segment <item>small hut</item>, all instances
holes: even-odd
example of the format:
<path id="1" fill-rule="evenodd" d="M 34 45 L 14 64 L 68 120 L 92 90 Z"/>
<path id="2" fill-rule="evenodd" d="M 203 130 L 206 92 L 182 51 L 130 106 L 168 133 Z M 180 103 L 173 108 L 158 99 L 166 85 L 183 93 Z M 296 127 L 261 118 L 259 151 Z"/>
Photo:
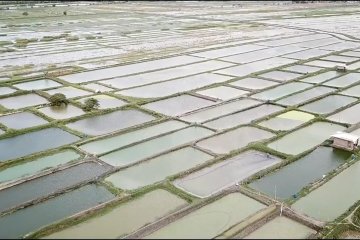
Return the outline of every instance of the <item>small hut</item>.
<path id="1" fill-rule="evenodd" d="M 359 143 L 359 137 L 355 135 L 349 133 L 343 132 L 337 132 L 336 134 L 332 135 L 330 139 L 333 140 L 332 147 L 338 148 L 350 151 L 352 151 L 356 149 Z"/>

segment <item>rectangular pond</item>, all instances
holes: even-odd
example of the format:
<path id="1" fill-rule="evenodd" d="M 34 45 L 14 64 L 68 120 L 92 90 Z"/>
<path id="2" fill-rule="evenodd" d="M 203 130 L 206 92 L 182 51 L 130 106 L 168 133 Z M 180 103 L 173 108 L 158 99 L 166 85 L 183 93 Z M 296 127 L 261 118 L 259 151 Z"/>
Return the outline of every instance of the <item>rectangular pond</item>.
<path id="1" fill-rule="evenodd" d="M 113 239 L 127 235 L 146 225 L 156 221 L 165 216 L 184 206 L 186 206 L 187 202 L 172 194 L 162 189 L 157 189 L 146 194 L 136 199 L 119 205 L 108 211 L 100 216 L 95 217 L 78 224 L 45 237 L 47 239 L 73 239 L 100 238 Z"/>
<path id="2" fill-rule="evenodd" d="M 155 117 L 137 110 L 124 110 L 120 111 L 117 111 L 80 120 L 65 125 L 70 128 L 84 133 L 88 135 L 100 135 L 109 133 L 131 127 L 151 121 L 155 119 Z"/>
<path id="3" fill-rule="evenodd" d="M 349 158 L 351 154 L 345 151 L 340 150 L 327 147 L 320 147 L 309 154 L 283 167 L 278 170 L 263 177 L 249 184 L 250 187 L 256 190 L 264 193 L 274 198 L 276 193 L 276 198 L 283 200 L 287 199 L 298 193 L 305 186 L 322 178 L 322 177 L 346 162 L 345 160 Z"/>
<path id="4" fill-rule="evenodd" d="M 16 90 L 12 88 L 6 87 L 0 87 L 0 95 L 4 95 L 9 94 L 16 92 Z"/>
<path id="5" fill-rule="evenodd" d="M 314 73 L 319 71 L 323 69 L 322 68 L 310 66 L 302 65 L 295 65 L 282 69 L 284 70 L 293 72 L 297 73 L 308 74 Z"/>
<path id="6" fill-rule="evenodd" d="M 67 75 L 60 77 L 61 79 L 72 83 L 88 82 L 103 79 L 115 77 L 128 75 L 136 73 L 154 70 L 162 68 L 166 68 L 184 64 L 188 64 L 203 61 L 203 59 L 201 58 L 189 56 L 180 56 L 176 57 L 166 58 L 150 61 L 114 67 L 84 72 Z"/>
<path id="7" fill-rule="evenodd" d="M 249 74 L 274 68 L 276 68 L 285 65 L 291 64 L 297 61 L 297 60 L 290 59 L 278 57 L 274 57 L 267 59 L 258 61 L 245 64 L 238 66 L 231 67 L 224 69 L 216 71 L 215 73 L 239 77 L 249 75 Z"/>
<path id="8" fill-rule="evenodd" d="M 213 158 L 212 156 L 196 149 L 191 147 L 187 147 L 182 149 L 168 153 L 152 159 L 139 165 L 131 167 L 111 175 L 104 180 L 111 182 L 115 187 L 126 190 L 131 190 L 146 186 L 163 180 L 168 177 L 190 169 L 194 167 L 198 166 Z"/>
<path id="9" fill-rule="evenodd" d="M 75 142 L 79 140 L 80 138 L 65 131 L 61 129 L 57 128 L 50 128 L 41 130 L 24 134 L 9 138 L 1 139 L 0 142 L 0 148 L 2 151 L 0 158 L 0 162 L 1 162 L 21 157 L 38 152 L 50 149 L 55 148 Z M 36 139 L 36 141 L 33 140 Z"/>
<path id="10" fill-rule="evenodd" d="M 208 239 L 213 238 L 225 231 L 234 225 L 244 220 L 248 217 L 266 208 L 266 206 L 240 193 L 232 193 L 195 211 L 190 213 L 176 221 L 170 223 L 164 227 L 156 231 L 145 237 L 147 239 L 204 239 Z"/>
<path id="11" fill-rule="evenodd" d="M 241 96 L 248 94 L 249 92 L 247 91 L 234 88 L 225 86 L 218 86 L 220 87 L 211 88 L 204 90 L 203 90 L 196 92 L 198 94 L 216 99 L 217 100 L 227 100 L 240 97 Z"/>
<path id="12" fill-rule="evenodd" d="M 171 149 L 181 145 L 186 144 L 213 134 L 213 131 L 200 127 L 189 127 L 172 133 L 140 143 L 134 145 L 124 149 L 118 150 L 102 156 L 100 159 L 109 164 L 116 166 L 125 166 L 130 164 L 135 163 L 141 160 Z"/>
<path id="13" fill-rule="evenodd" d="M 203 125 L 207 126 L 211 128 L 220 129 L 225 129 L 233 127 L 244 124 L 247 124 L 258 119 L 260 119 L 267 116 L 272 114 L 283 110 L 284 108 L 279 106 L 267 104 L 264 104 L 247 110 L 222 117 L 207 122 Z"/>
<path id="14" fill-rule="evenodd" d="M 66 105 L 62 104 L 64 105 L 58 106 L 51 106 L 43 108 L 38 109 L 38 111 L 46 115 L 47 116 L 56 120 L 61 119 L 66 119 L 76 117 L 85 114 L 85 112 L 81 109 L 70 104 Z"/>
<path id="15" fill-rule="evenodd" d="M 360 181 L 360 163 L 359 161 L 343 171 L 318 188 L 313 191 L 293 204 L 292 208 L 318 220 L 327 222 L 332 221 L 346 211 L 359 200 L 360 196 L 359 188 L 353 187 L 355 183 Z"/>
<path id="16" fill-rule="evenodd" d="M 308 150 L 320 144 L 327 139 L 329 139 L 331 135 L 337 132 L 337 131 L 341 131 L 345 129 L 345 127 L 335 124 L 324 122 L 315 122 L 310 125 L 297 130 L 286 135 L 268 144 L 268 148 L 269 147 L 277 151 L 292 155 L 296 155 Z"/>
<path id="17" fill-rule="evenodd" d="M 242 64 L 251 63 L 249 62 L 254 62 L 268 58 L 275 57 L 285 54 L 299 51 L 304 50 L 306 49 L 304 48 L 303 48 L 295 46 L 282 46 L 278 47 L 275 47 L 253 51 L 241 54 L 238 54 L 227 57 L 221 58 L 221 60 L 237 63 Z"/>
<path id="18" fill-rule="evenodd" d="M 19 179 L 23 177 L 27 177 L 45 170 L 59 166 L 76 160 L 80 158 L 80 154 L 72 150 L 67 150 L 55 154 L 44 157 L 34 159 L 30 161 L 13 166 L 7 168 L 0 171 L 0 184 Z"/>
<path id="19" fill-rule="evenodd" d="M 60 87 L 62 88 L 51 89 L 53 90 L 43 91 L 51 95 L 58 93 L 61 93 L 65 95 L 67 99 L 68 98 L 74 98 L 82 96 L 90 95 L 94 93 L 90 92 L 80 89 L 73 87 Z"/>
<path id="20" fill-rule="evenodd" d="M 174 181 L 174 185 L 192 195 L 203 198 L 208 197 L 222 190 L 232 186 L 241 181 L 260 171 L 276 164 L 282 161 L 278 158 L 258 151 L 250 150 L 231 158 L 207 167 Z"/>
<path id="21" fill-rule="evenodd" d="M 231 47 L 224 48 L 206 51 L 192 54 L 194 56 L 205 58 L 217 58 L 226 56 L 231 55 L 238 54 L 246 52 L 249 52 L 257 50 L 267 48 L 263 46 L 262 46 L 247 44 L 248 45 L 243 45 Z"/>
<path id="22" fill-rule="evenodd" d="M 111 151 L 115 149 L 119 148 L 159 135 L 172 131 L 188 126 L 188 124 L 183 123 L 179 121 L 171 120 L 158 124 L 154 125 L 130 132 L 115 136 L 93 141 L 79 146 L 79 148 L 83 150 L 92 154 L 100 154 Z"/>
<path id="23" fill-rule="evenodd" d="M 170 98 L 149 103 L 142 106 L 142 107 L 167 115 L 174 116 L 178 116 L 198 109 L 209 106 L 214 104 L 214 102 L 201 98 L 188 95 L 183 95 L 179 96 Z"/>
<path id="24" fill-rule="evenodd" d="M 233 77 L 224 76 L 211 73 L 205 73 L 201 74 L 188 77 L 180 78 L 174 80 L 143 86 L 125 90 L 116 93 L 122 95 L 129 96 L 139 98 L 150 98 L 163 97 L 171 95 L 176 93 L 188 91 L 199 88 L 207 86 L 212 84 L 224 82 L 229 80 Z"/>
<path id="25" fill-rule="evenodd" d="M 356 101 L 357 100 L 356 98 L 339 95 L 330 95 L 321 99 L 307 104 L 300 107 L 298 109 L 318 114 L 328 114 L 333 112 L 340 108 L 352 103 Z"/>
<path id="26" fill-rule="evenodd" d="M 323 84 L 323 85 L 328 86 L 340 88 L 346 87 L 359 81 L 360 81 L 360 73 L 350 73 L 337 78 L 328 81 L 324 83 Z"/>
<path id="27" fill-rule="evenodd" d="M 85 210 L 96 206 L 99 204 L 109 201 L 115 198 L 115 196 L 103 187 L 94 185 L 88 185 L 67 193 L 66 193 L 32 206 L 17 211 L 11 214 L 0 217 L 0 237 L 6 239 L 20 238 L 27 234 L 38 230 L 41 228 L 59 221 Z"/>
<path id="28" fill-rule="evenodd" d="M 248 235 L 243 239 L 308 239 L 311 235 L 316 233 L 316 231 L 304 225 L 289 218 L 282 216 L 278 216 L 265 224 Z"/>
<path id="29" fill-rule="evenodd" d="M 234 130 L 229 131 L 209 138 L 198 142 L 196 145 L 203 148 L 207 149 L 215 153 L 222 154 L 226 154 L 233 150 L 239 149 L 246 146 L 250 143 L 263 140 L 268 139 L 275 136 L 275 135 L 267 131 L 252 127 L 241 127 Z"/>
<path id="30" fill-rule="evenodd" d="M 252 97 L 257 99 L 266 100 L 274 100 L 300 91 L 313 86 L 313 85 L 305 83 L 297 82 L 292 82 L 294 83 L 289 83 L 278 86 L 258 93 L 251 96 Z"/>
<path id="31" fill-rule="evenodd" d="M 31 94 L 28 94 L 16 96 L 0 99 L 0 105 L 8 109 L 17 109 L 34 106 L 48 103 L 48 100 L 35 94 L 29 93 Z"/>
<path id="32" fill-rule="evenodd" d="M 290 130 L 300 125 L 305 123 L 310 120 L 314 118 L 314 116 L 310 114 L 303 112 L 292 110 L 277 116 L 268 120 L 263 121 L 259 123 L 258 124 L 258 125 L 277 131 L 282 130 L 280 131 L 285 131 Z"/>
<path id="33" fill-rule="evenodd" d="M 245 109 L 256 105 L 260 105 L 261 103 L 260 101 L 249 99 L 240 99 L 242 100 L 238 100 L 225 103 L 208 107 L 183 116 L 181 119 L 186 121 L 193 122 L 202 122 L 213 119 L 218 117 Z"/>
<path id="34" fill-rule="evenodd" d="M 360 95 L 360 85 L 355 85 L 357 86 L 354 86 L 340 92 L 340 94 L 351 96 L 358 97 L 359 99 Z"/>
<path id="35" fill-rule="evenodd" d="M 255 90 L 262 89 L 277 85 L 279 84 L 278 82 L 268 81 L 270 80 L 265 80 L 257 78 L 246 78 L 233 82 L 229 83 L 229 84 L 234 86 L 243 88 L 251 90 Z"/>
<path id="36" fill-rule="evenodd" d="M 360 122 L 359 116 L 360 112 L 360 104 L 356 104 L 341 111 L 327 117 L 327 119 L 337 122 L 343 123 L 354 124 Z"/>
<path id="37" fill-rule="evenodd" d="M 204 62 L 198 63 L 177 67 L 162 70 L 125 77 L 118 78 L 102 81 L 100 83 L 106 84 L 106 85 L 120 89 L 134 87 L 157 82 L 173 79 L 206 72 L 223 68 L 235 65 L 233 64 L 220 61 L 211 60 Z"/>
<path id="38" fill-rule="evenodd" d="M 302 74 L 286 72 L 282 71 L 270 71 L 272 72 L 268 72 L 261 75 L 258 75 L 261 77 L 275 80 L 282 81 L 282 82 L 287 81 L 293 80 L 295 79 L 303 76 Z"/>
<path id="39" fill-rule="evenodd" d="M 37 178 L 32 180 L 0 191 L 0 197 L 2 200 L 0 203 L 0 213 L 9 209 L 28 202 L 34 200 L 47 196 L 57 191 L 64 190 L 68 188 L 89 180 L 94 179 L 98 177 L 111 170 L 111 167 L 106 165 L 100 165 L 99 163 L 91 162 L 86 162 L 39 178 Z"/>
<path id="40" fill-rule="evenodd" d="M 26 128 L 35 127 L 41 125 L 47 124 L 48 122 L 42 118 L 32 113 L 28 112 L 20 112 L 18 113 L 10 114 L 8 115 L 0 116 L 0 123 L 11 129 L 22 129 Z"/>
<path id="41" fill-rule="evenodd" d="M 55 81 L 48 79 L 42 79 L 44 80 L 40 80 L 30 81 L 26 82 L 13 85 L 13 86 L 22 90 L 39 90 L 51 88 L 63 86 L 61 84 Z"/>
<path id="42" fill-rule="evenodd" d="M 327 72 L 318 74 L 314 76 L 309 77 L 301 79 L 300 81 L 310 83 L 316 84 L 321 83 L 339 76 L 343 75 L 343 74 L 336 71 L 329 71 Z"/>
<path id="43" fill-rule="evenodd" d="M 279 100 L 275 102 L 281 104 L 288 106 L 297 105 L 299 104 L 310 100 L 327 94 L 336 90 L 335 88 L 326 87 L 318 86 L 302 92 L 294 94 L 290 96 L 283 98 Z"/>

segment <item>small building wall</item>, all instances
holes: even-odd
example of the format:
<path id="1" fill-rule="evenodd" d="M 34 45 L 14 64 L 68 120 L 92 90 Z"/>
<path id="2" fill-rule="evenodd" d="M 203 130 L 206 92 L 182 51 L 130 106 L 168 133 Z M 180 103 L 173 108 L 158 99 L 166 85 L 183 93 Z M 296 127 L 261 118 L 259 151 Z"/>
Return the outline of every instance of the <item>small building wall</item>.
<path id="1" fill-rule="evenodd" d="M 345 139 L 334 138 L 332 145 L 334 147 L 336 147 L 352 151 L 352 149 L 353 151 L 355 147 L 353 143 L 354 142 L 343 140 Z"/>

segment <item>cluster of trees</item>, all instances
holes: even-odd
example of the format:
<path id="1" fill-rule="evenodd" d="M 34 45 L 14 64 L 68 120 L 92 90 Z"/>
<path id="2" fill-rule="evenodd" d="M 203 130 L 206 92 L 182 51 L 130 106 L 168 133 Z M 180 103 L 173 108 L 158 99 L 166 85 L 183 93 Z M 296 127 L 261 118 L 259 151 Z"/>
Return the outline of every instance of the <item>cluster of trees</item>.
<path id="1" fill-rule="evenodd" d="M 49 97 L 50 104 L 53 106 L 56 106 L 67 105 L 69 102 L 65 95 L 61 93 L 57 93 Z M 91 111 L 100 107 L 99 101 L 97 99 L 93 98 L 89 98 L 84 101 L 82 108 L 82 109 L 87 112 Z"/>

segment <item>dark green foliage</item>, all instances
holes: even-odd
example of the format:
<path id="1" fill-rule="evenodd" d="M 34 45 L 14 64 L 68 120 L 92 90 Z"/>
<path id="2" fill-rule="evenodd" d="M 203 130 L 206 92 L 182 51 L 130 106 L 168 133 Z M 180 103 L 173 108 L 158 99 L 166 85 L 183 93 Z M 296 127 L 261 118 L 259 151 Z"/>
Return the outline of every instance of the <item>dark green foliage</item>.
<path id="1" fill-rule="evenodd" d="M 51 104 L 51 105 L 56 106 L 61 106 L 63 104 L 67 105 L 68 104 L 68 100 L 67 100 L 65 95 L 61 93 L 57 93 L 53 95 L 49 98 L 49 100 Z"/>
<path id="2" fill-rule="evenodd" d="M 98 100 L 94 98 L 89 98 L 85 100 L 83 106 L 83 110 L 86 111 L 90 111 L 94 109 L 96 109 L 100 106 Z"/>

